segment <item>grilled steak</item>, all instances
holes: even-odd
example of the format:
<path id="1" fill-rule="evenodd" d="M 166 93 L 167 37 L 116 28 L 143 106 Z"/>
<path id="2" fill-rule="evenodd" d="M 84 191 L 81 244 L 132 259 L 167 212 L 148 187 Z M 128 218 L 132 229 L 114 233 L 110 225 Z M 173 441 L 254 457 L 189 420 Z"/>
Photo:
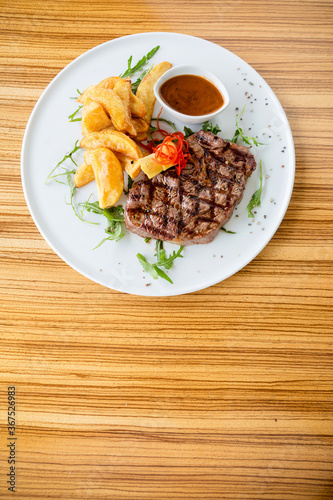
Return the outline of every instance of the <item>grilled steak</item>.
<path id="1" fill-rule="evenodd" d="M 170 169 L 156 176 L 150 180 L 146 177 L 142 180 L 134 183 L 128 195 L 125 211 L 125 219 L 126 227 L 131 231 L 143 237 L 149 237 L 183 245 L 211 242 L 218 233 L 220 229 L 231 217 L 234 207 L 241 201 L 247 179 L 256 168 L 256 163 L 253 156 L 246 147 L 225 141 L 210 132 L 206 132 L 201 130 L 187 138 L 191 159 L 178 177 L 175 167 Z"/>

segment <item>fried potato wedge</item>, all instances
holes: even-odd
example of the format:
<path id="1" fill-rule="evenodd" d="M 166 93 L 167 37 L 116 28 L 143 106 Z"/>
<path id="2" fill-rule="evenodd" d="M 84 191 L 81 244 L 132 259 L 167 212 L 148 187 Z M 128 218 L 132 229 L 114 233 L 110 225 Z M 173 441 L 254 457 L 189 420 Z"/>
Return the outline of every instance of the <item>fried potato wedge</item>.
<path id="1" fill-rule="evenodd" d="M 124 183 L 123 171 L 118 159 L 110 149 L 102 147 L 89 151 L 88 157 L 92 167 L 96 181 L 100 208 L 108 208 L 114 205 L 119 199 L 123 191 Z"/>
<path id="2" fill-rule="evenodd" d="M 136 130 L 136 135 L 131 137 L 133 137 L 135 141 L 139 141 L 139 142 L 143 141 L 147 139 L 147 131 L 149 130 L 149 126 L 147 122 L 145 122 L 142 118 L 132 117 L 132 122 Z"/>
<path id="3" fill-rule="evenodd" d="M 141 142 L 146 140 L 147 138 L 147 133 L 143 132 L 143 133 L 138 134 L 135 138 L 136 141 Z"/>
<path id="4" fill-rule="evenodd" d="M 126 117 L 125 122 L 126 122 L 125 126 L 124 131 L 128 132 L 132 136 L 138 135 L 136 129 L 132 122 L 130 102 L 131 86 L 130 81 L 126 81 L 121 79 L 114 87 L 114 91 L 120 98 L 122 102 L 125 109 Z"/>
<path id="5" fill-rule="evenodd" d="M 96 85 L 89 86 L 85 91 L 80 94 L 76 101 L 82 104 L 84 104 L 87 97 L 87 95 L 88 91 L 96 87 L 108 89 L 114 90 L 113 89 L 117 82 L 124 79 L 120 78 L 122 77 L 108 77 L 100 82 Z"/>
<path id="6" fill-rule="evenodd" d="M 102 88 L 109 89 L 113 90 L 116 84 L 120 82 L 127 82 L 131 83 L 131 80 L 129 78 L 123 79 L 120 77 L 108 77 L 95 85 L 91 85 L 80 94 L 76 101 L 82 104 L 84 104 L 90 91 L 95 88 Z M 144 117 L 146 113 L 146 109 L 142 101 L 131 91 L 130 94 L 130 106 L 132 115 L 138 117 Z"/>
<path id="7" fill-rule="evenodd" d="M 143 119 L 149 124 L 150 124 L 153 113 L 155 103 L 156 99 L 154 93 L 154 88 L 155 84 L 160 77 L 168 70 L 172 67 L 172 64 L 168 62 L 161 62 L 154 67 L 143 79 L 138 88 L 136 95 L 143 103 L 146 109 L 146 114 Z"/>
<path id="8" fill-rule="evenodd" d="M 105 88 L 109 89 L 113 89 L 116 84 L 121 81 L 131 81 L 129 80 L 125 80 L 118 76 L 113 76 L 111 77 L 107 77 L 97 84 L 97 87 Z"/>
<path id="9" fill-rule="evenodd" d="M 93 149 L 85 149 L 84 156 L 84 162 L 86 165 L 90 165 L 91 167 L 91 155 L 90 157 L 92 150 Z"/>
<path id="10" fill-rule="evenodd" d="M 95 101 L 90 98 L 87 98 L 84 105 L 82 109 L 82 118 L 81 125 L 82 135 L 85 136 L 90 133 L 99 131 L 108 127 L 112 127 L 112 123 L 110 119 L 106 113 L 104 109 L 99 103 Z"/>
<path id="11" fill-rule="evenodd" d="M 112 150 L 116 152 L 121 153 L 135 160 L 139 159 L 143 155 L 138 145 L 128 136 L 120 131 L 108 129 L 104 129 L 104 130 L 97 132 L 89 134 L 81 139 L 80 143 L 80 147 L 85 148 L 91 148 L 91 149 L 104 147 Z"/>
<path id="12" fill-rule="evenodd" d="M 94 180 L 95 177 L 94 172 L 91 165 L 84 162 L 83 163 L 79 165 L 75 173 L 74 178 L 74 183 L 77 188 L 83 187 L 85 185 Z"/>
<path id="13" fill-rule="evenodd" d="M 81 104 L 85 104 L 86 98 L 87 100 L 87 95 L 88 91 L 96 87 L 96 85 L 92 85 L 86 88 L 79 96 L 75 101 Z"/>
<path id="14" fill-rule="evenodd" d="M 126 172 L 132 179 L 136 178 L 140 173 L 141 171 L 141 167 L 139 163 L 139 160 L 134 160 L 126 156 L 119 153 L 115 153 L 122 167 Z"/>
<path id="15" fill-rule="evenodd" d="M 131 114 L 136 117 L 143 118 L 146 114 L 146 108 L 143 102 L 135 95 L 131 92 L 130 96 L 130 100 Z"/>
<path id="16" fill-rule="evenodd" d="M 146 132 L 149 130 L 149 125 L 144 119 L 135 117 L 132 117 L 132 122 L 136 130 L 137 134 L 141 133 Z"/>
<path id="17" fill-rule="evenodd" d="M 97 102 L 101 105 L 110 117 L 113 125 L 116 129 L 121 131 L 125 130 L 128 125 L 128 118 L 127 111 L 120 97 L 114 90 L 95 87 L 91 89 L 87 89 L 86 93 L 88 97 Z"/>

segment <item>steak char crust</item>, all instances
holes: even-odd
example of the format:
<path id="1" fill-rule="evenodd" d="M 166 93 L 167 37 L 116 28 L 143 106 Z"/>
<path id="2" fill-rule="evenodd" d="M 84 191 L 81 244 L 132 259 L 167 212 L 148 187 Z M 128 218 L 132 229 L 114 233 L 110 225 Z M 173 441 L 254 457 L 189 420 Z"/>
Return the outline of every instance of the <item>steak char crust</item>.
<path id="1" fill-rule="evenodd" d="M 221 227 L 228 222 L 236 205 L 241 201 L 247 179 L 256 168 L 256 163 L 253 156 L 246 147 L 226 141 L 210 132 L 200 131 L 188 137 L 187 141 L 191 157 L 179 177 L 174 167 L 150 179 L 146 175 L 143 180 L 134 183 L 128 195 L 125 211 L 125 224 L 130 231 L 144 237 L 150 237 L 177 244 L 186 245 L 211 242 L 218 233 Z"/>

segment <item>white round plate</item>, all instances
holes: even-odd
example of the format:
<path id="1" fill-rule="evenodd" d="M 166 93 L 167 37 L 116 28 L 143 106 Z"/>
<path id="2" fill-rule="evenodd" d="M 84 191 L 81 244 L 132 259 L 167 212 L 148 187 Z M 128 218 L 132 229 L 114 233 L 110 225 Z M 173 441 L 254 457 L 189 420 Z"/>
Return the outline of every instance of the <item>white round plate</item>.
<path id="1" fill-rule="evenodd" d="M 80 56 L 59 73 L 46 89 L 38 101 L 28 122 L 22 148 L 22 183 L 29 210 L 41 234 L 56 253 L 73 268 L 93 281 L 112 289 L 137 295 L 156 296 L 168 296 L 193 292 L 213 285 L 229 277 L 247 265 L 268 243 L 281 223 L 289 203 L 294 182 L 295 156 L 292 136 L 286 115 L 276 96 L 260 75 L 244 61 L 224 48 L 202 39 L 181 34 L 156 32 L 128 36 L 107 42 Z M 240 124 L 247 136 L 256 136 L 265 145 L 250 148 L 259 165 L 259 159 L 263 160 L 264 178 L 261 207 L 256 209 L 255 219 L 248 218 L 246 207 L 259 185 L 259 166 L 248 181 L 242 202 L 236 208 L 226 228 L 237 234 L 229 234 L 221 231 L 212 243 L 184 247 L 183 258 L 177 258 L 172 269 L 168 272 L 173 285 L 161 278 L 155 280 L 143 270 L 136 256 L 137 252 L 143 254 L 149 262 L 155 262 L 154 240 L 147 243 L 140 237 L 129 232 L 118 242 L 108 241 L 96 249 L 92 250 L 105 236 L 106 221 L 94 214 L 88 214 L 89 220 L 100 221 L 100 226 L 80 222 L 64 199 L 69 199 L 69 187 L 54 182 L 44 183 L 49 173 L 81 136 L 80 122 L 69 123 L 68 118 L 78 105 L 70 96 L 109 76 L 119 75 L 126 70 L 129 55 L 135 62 L 157 45 L 161 45 L 150 64 L 168 60 L 174 65 L 195 64 L 203 66 L 215 73 L 223 82 L 230 94 L 230 105 L 217 119 L 222 131 L 219 135 L 224 138 L 232 138 L 235 130 L 236 114 L 246 105 Z M 75 192 L 75 203 L 84 202 L 92 192 L 91 202 L 97 200 L 97 193 L 93 182 Z M 74 157 L 78 164 L 83 158 L 83 151 L 79 150 Z M 171 244 L 164 244 L 167 253 L 179 248 Z M 183 131 L 184 123 L 175 122 L 178 129 Z M 65 166 L 71 169 L 74 165 L 68 160 Z M 191 126 L 194 131 L 200 130 L 201 125 Z M 156 104 L 154 116 L 160 111 Z M 125 203 L 125 195 L 119 201 Z"/>

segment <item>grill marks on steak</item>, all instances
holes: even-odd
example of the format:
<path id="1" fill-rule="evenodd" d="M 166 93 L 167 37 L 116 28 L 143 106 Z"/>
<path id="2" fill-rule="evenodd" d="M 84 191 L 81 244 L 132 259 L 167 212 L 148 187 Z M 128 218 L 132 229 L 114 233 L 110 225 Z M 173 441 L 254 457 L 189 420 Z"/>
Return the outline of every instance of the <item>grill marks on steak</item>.
<path id="1" fill-rule="evenodd" d="M 187 141 L 191 158 L 179 177 L 174 167 L 156 176 L 150 180 L 147 177 L 133 184 L 128 196 L 125 211 L 125 219 L 126 227 L 131 231 L 143 237 L 151 237 L 178 244 L 187 245 L 197 243 L 207 243 L 213 240 L 222 226 L 230 219 L 234 207 L 241 201 L 247 179 L 256 168 L 255 159 L 246 147 L 228 142 L 216 136 L 210 132 L 205 132 L 201 130 L 189 137 Z"/>

